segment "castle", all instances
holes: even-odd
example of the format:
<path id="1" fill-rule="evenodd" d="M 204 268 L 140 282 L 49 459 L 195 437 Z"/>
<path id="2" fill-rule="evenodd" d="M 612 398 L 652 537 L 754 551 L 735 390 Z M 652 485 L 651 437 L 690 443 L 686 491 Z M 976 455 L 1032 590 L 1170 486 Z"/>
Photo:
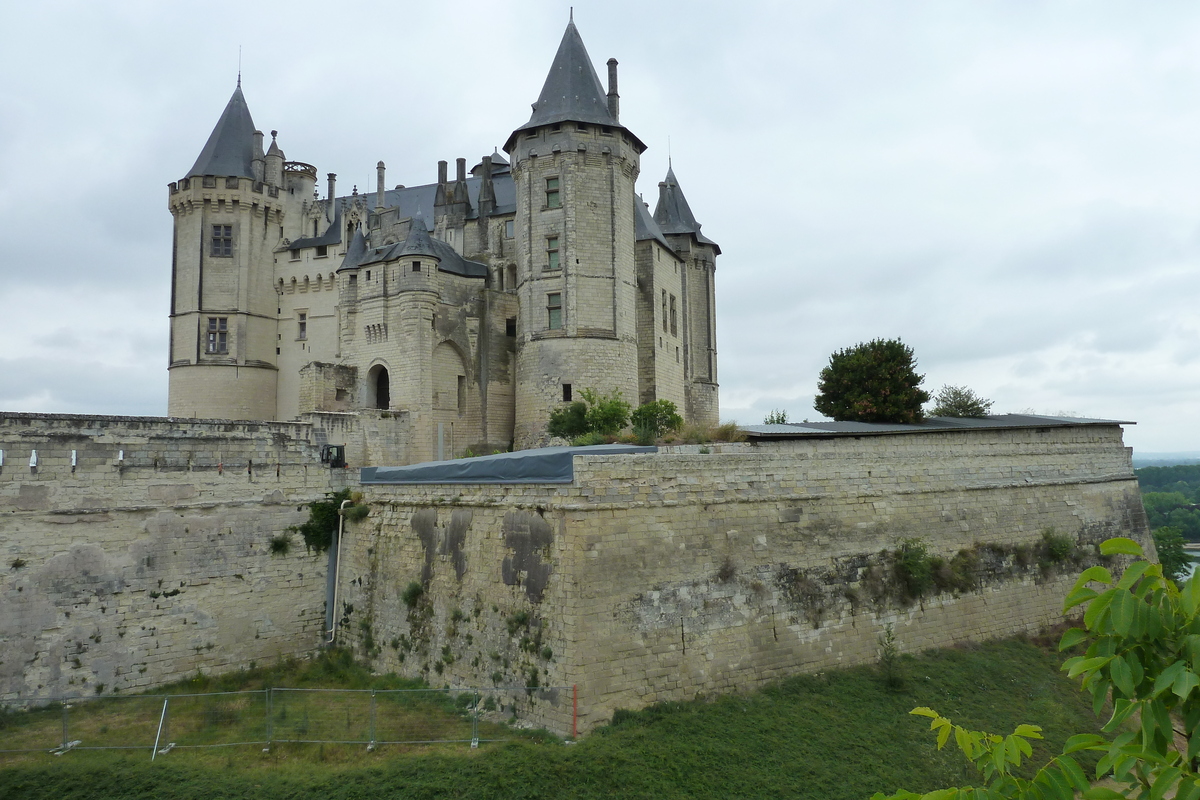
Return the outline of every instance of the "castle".
<path id="1" fill-rule="evenodd" d="M 386 189 L 384 163 L 379 161 L 376 193 L 337 196 L 334 173 L 328 174 L 326 199 L 318 199 L 316 166 L 286 159 L 274 132 L 266 151 L 239 84 L 190 172 L 169 186 L 169 207 L 174 218 L 168 412 L 170 417 L 311 422 L 324 441 L 348 443 L 355 464 L 416 462 L 543 443 L 548 415 L 587 388 L 619 392 L 634 405 L 663 398 L 674 403 L 688 421 L 709 425 L 718 422 L 714 280 L 719 245 L 704 236 L 670 168 L 653 214 L 634 189 L 645 144 L 620 122 L 616 59 L 608 60 L 608 88 L 605 92 L 573 21 L 568 25 L 529 121 L 512 132 L 500 153 L 482 157 L 469 171 L 460 157 L 452 178 L 441 160 L 436 184 Z"/>

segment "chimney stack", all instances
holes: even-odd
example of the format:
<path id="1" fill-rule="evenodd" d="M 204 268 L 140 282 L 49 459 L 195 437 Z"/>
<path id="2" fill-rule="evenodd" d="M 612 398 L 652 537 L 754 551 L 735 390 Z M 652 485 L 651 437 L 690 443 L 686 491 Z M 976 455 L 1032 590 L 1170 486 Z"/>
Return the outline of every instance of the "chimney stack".
<path id="1" fill-rule="evenodd" d="M 462 157 L 456 158 L 456 181 L 460 183 L 465 183 L 466 177 L 466 159 Z"/>
<path id="2" fill-rule="evenodd" d="M 383 161 L 377 162 L 377 181 L 376 204 L 376 210 L 384 208 L 385 198 L 385 165 Z"/>
<path id="3" fill-rule="evenodd" d="M 328 201 L 326 211 L 327 220 L 332 222 L 334 217 L 334 205 L 336 178 L 336 173 L 327 173 L 328 189 Z"/>
<path id="4" fill-rule="evenodd" d="M 614 58 L 610 58 L 607 63 L 608 69 L 608 86 L 607 101 L 609 111 L 615 121 L 619 121 L 619 101 L 617 71 L 618 61 Z"/>

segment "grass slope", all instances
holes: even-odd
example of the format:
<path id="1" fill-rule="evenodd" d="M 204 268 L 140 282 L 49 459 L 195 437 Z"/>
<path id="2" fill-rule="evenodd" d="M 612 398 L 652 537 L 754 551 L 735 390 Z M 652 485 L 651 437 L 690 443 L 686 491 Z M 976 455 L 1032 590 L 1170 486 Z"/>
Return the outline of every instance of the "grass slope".
<path id="1" fill-rule="evenodd" d="M 954 752 L 937 752 L 926 722 L 906 713 L 915 706 L 928 705 L 969 727 L 1007 734 L 1022 721 L 1043 726 L 1047 739 L 1035 752 L 1033 764 L 1040 764 L 1073 733 L 1098 730 L 1098 723 L 1079 689 L 1059 672 L 1061 656 L 1018 638 L 968 649 L 949 649 L 901 659 L 908 677 L 904 691 L 888 692 L 875 669 L 867 667 L 794 678 L 750 694 L 662 705 L 618 717 L 618 721 L 570 747 L 544 736 L 469 751 L 466 747 L 413 748 L 385 747 L 369 755 L 364 748 L 285 746 L 266 754 L 253 750 L 175 751 L 151 763 L 146 753 L 73 752 L 61 757 L 43 755 L 0 764 L 0 798 L 172 798 L 206 800 L 221 798 L 523 798 L 811 798 L 823 800 L 863 800 L 875 792 L 905 788 L 918 791 L 975 780 Z"/>

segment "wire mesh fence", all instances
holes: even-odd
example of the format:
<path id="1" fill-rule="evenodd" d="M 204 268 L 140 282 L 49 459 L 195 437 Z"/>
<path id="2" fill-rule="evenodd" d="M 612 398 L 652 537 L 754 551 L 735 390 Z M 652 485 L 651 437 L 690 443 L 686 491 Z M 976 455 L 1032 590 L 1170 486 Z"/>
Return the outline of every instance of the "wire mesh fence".
<path id="1" fill-rule="evenodd" d="M 358 744 L 372 749 L 382 745 L 457 743 L 478 744 L 512 738 L 512 729 L 503 723 L 504 717 L 532 699 L 555 702 L 574 697 L 575 687 L 496 687 L 459 689 L 365 689 L 271 688 L 247 691 L 6 701 L 0 712 L 0 753 L 48 752 L 61 755 L 72 750 L 145 749 L 153 759 L 174 749 L 260 745 L 268 748 L 275 743 Z"/>

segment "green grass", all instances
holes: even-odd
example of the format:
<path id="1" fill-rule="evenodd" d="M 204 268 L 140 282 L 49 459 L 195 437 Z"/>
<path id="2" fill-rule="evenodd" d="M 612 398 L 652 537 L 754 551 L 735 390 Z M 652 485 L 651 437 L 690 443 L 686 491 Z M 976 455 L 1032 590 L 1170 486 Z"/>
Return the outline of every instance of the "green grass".
<path id="1" fill-rule="evenodd" d="M 369 754 L 363 746 L 284 745 L 264 754 L 257 748 L 174 751 L 151 763 L 146 753 L 72 752 L 60 757 L 39 754 L 0 764 L 0 798 L 252 798 L 522 798 L 805 798 L 866 800 L 872 793 L 906 788 L 917 792 L 973 780 L 956 753 L 936 751 L 927 722 L 906 713 L 915 706 L 928 705 L 966 726 L 1006 734 L 1023 721 L 1043 726 L 1048 740 L 1035 750 L 1033 763 L 1039 764 L 1072 734 L 1099 729 L 1079 688 L 1060 674 L 1061 656 L 1020 639 L 900 658 L 907 677 L 905 690 L 890 693 L 873 667 L 792 678 L 758 692 L 656 706 L 636 713 L 618 713 L 616 722 L 569 746 L 542 734 L 472 750 L 462 745 L 429 747 L 387 746 Z M 329 680 L 339 674 L 351 683 L 371 680 L 352 664 L 319 666 Z M 250 682 L 271 678 L 254 674 Z"/>

